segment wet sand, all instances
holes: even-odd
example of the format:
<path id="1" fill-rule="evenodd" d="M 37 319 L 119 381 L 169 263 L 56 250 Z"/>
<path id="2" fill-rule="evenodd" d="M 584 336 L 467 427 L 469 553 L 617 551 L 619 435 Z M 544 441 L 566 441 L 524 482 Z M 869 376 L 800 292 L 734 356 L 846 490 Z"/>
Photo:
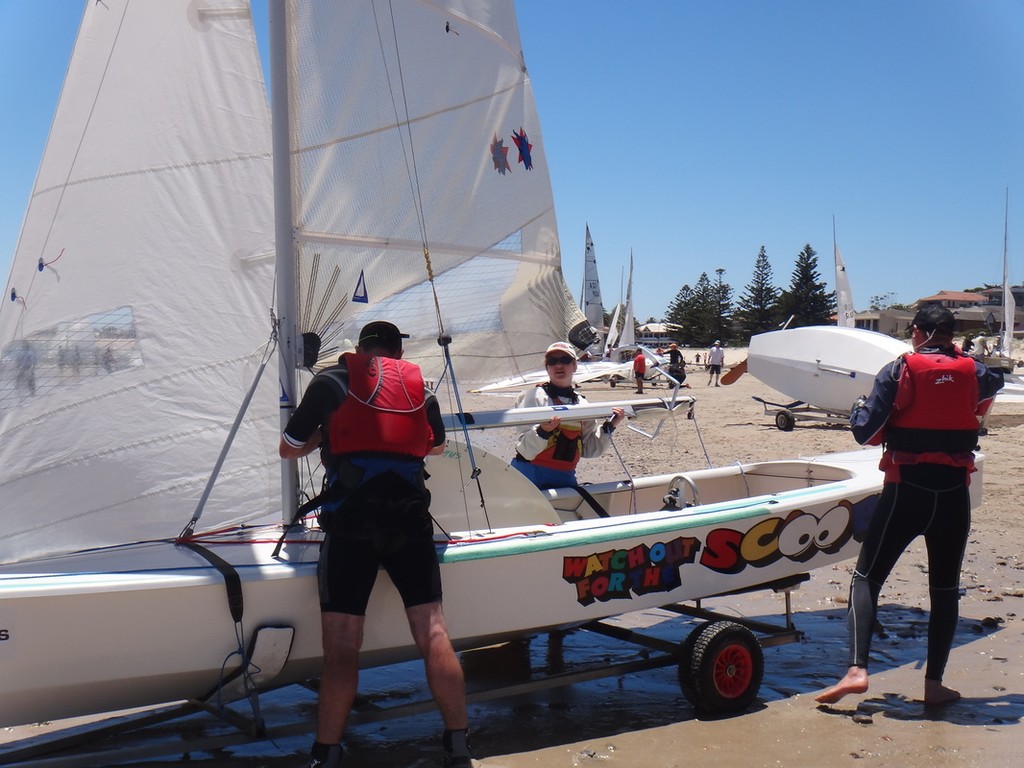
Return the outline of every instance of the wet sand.
<path id="1" fill-rule="evenodd" d="M 1019 497 L 1024 421 L 1024 405 L 996 407 L 981 443 L 985 455 L 983 506 L 975 510 L 962 581 L 961 616 L 944 682 L 962 692 L 964 699 L 940 710 L 922 704 L 927 615 L 926 554 L 920 540 L 905 553 L 882 593 L 879 616 L 882 632 L 873 645 L 870 690 L 825 708 L 814 703 L 813 695 L 837 680 L 846 669 L 846 596 L 853 562 L 818 570 L 792 595 L 796 626 L 805 634 L 801 642 L 765 649 L 765 675 L 756 704 L 745 714 L 716 719 L 699 717 L 680 692 L 674 665 L 471 705 L 475 754 L 487 768 L 607 765 L 639 768 L 683 766 L 820 768 L 865 759 L 864 765 L 922 768 L 951 765 L 1007 766 L 1019 764 L 1024 738 L 1024 553 Z M 847 428 L 801 421 L 792 432 L 780 432 L 753 396 L 780 403 L 787 400 L 748 375 L 731 386 L 707 387 L 704 372 L 691 369 L 696 421 L 678 418 L 654 441 L 620 428 L 615 441 L 630 473 L 637 475 L 705 466 L 705 453 L 713 465 L 855 449 Z M 213 768 L 301 766 L 310 743 L 315 702 L 310 692 L 294 687 L 265 696 L 263 710 L 273 738 L 246 744 L 206 714 L 111 741 L 109 757 L 93 764 L 163 766 L 188 762 Z M 520 681 L 553 664 L 566 668 L 634 661 L 644 656 L 635 646 L 574 632 L 554 646 L 545 638 L 463 656 L 469 688 Z M 439 716 L 430 708 L 422 715 L 353 725 L 347 735 L 352 766 L 438 766 Z M 424 696 L 421 666 L 412 664 L 364 673 L 361 693 L 374 708 Z M 705 601 L 705 607 L 734 615 L 779 621 L 783 598 L 769 592 Z M 667 639 L 682 641 L 694 624 L 659 610 L 624 616 L 619 622 Z M 616 455 L 581 463 L 579 476 L 583 482 L 626 474 Z M 631 386 L 583 385 L 588 399 L 635 398 Z M 4 729 L 0 742 L 22 741 L 45 727 Z M 467 401 L 469 408 L 495 407 L 494 399 Z M 70 757 L 33 764 L 72 766 Z M 742 350 L 728 350 L 727 365 L 742 359 Z M 196 749 L 198 742 L 223 736 L 223 742 Z M 152 748 L 163 754 L 146 759 L 138 750 Z M 663 386 L 647 394 L 664 395 Z"/>

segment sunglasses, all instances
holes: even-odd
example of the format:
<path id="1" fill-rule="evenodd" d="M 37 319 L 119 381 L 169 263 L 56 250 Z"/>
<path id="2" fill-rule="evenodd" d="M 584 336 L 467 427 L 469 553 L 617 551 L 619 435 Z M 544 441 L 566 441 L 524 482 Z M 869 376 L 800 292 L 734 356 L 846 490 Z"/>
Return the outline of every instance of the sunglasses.
<path id="1" fill-rule="evenodd" d="M 546 365 L 550 366 L 553 365 L 569 365 L 575 362 L 573 358 L 568 356 L 564 356 L 560 357 L 552 357 L 546 358 Z"/>

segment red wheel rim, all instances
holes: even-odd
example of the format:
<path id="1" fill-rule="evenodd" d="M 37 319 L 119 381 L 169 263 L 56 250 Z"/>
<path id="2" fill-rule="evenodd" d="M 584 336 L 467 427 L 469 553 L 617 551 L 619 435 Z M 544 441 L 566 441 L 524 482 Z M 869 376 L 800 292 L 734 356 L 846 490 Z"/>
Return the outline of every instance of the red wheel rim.
<path id="1" fill-rule="evenodd" d="M 722 649 L 715 659 L 713 671 L 714 684 L 720 695 L 726 698 L 736 698 L 744 694 L 751 684 L 753 676 L 753 659 L 747 648 L 740 644 L 732 644 Z"/>

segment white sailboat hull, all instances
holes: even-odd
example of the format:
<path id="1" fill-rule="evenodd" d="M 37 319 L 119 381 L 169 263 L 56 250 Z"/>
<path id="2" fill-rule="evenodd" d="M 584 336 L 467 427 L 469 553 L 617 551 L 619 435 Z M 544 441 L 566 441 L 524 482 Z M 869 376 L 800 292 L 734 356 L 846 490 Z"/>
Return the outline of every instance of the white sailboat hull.
<path id="1" fill-rule="evenodd" d="M 439 540 L 446 615 L 455 645 L 465 648 L 632 611 L 753 586 L 852 557 L 881 485 L 874 449 L 807 460 L 780 461 L 693 472 L 678 482 L 681 505 L 698 498 L 699 506 L 660 511 L 674 474 L 636 480 L 634 494 L 626 482 L 589 487 L 609 517 L 600 517 L 571 489 L 533 493 L 516 508 L 496 509 L 491 524 Z M 5 726 L 179 700 L 214 698 L 221 674 L 238 667 L 237 642 L 223 576 L 195 552 L 168 541 L 145 543 L 0 568 L 0 624 L 5 638 L 0 645 L 5 694 L 0 701 L 0 725 Z M 318 676 L 321 646 L 315 571 L 320 533 L 312 530 L 290 535 L 279 562 L 270 556 L 281 528 L 249 528 L 200 542 L 233 566 L 242 583 L 244 646 L 262 626 L 294 629 L 290 651 L 280 673 L 260 684 L 276 686 Z M 383 574 L 370 599 L 362 662 L 367 667 L 415 657 L 400 598 Z M 447 481 L 452 462 L 432 464 L 435 511 L 442 526 L 455 520 L 444 512 L 466 506 L 457 485 Z M 492 481 L 510 488 L 527 481 L 513 469 Z M 535 521 L 503 527 L 515 517 Z M 633 508 L 659 510 L 630 515 Z"/>
<path id="2" fill-rule="evenodd" d="M 875 376 L 883 366 L 910 350 L 907 343 L 882 334 L 862 329 L 831 326 L 811 326 L 770 332 L 753 336 L 749 347 L 747 367 L 748 372 L 772 388 L 796 400 L 829 412 L 848 413 L 856 398 L 869 394 Z"/>

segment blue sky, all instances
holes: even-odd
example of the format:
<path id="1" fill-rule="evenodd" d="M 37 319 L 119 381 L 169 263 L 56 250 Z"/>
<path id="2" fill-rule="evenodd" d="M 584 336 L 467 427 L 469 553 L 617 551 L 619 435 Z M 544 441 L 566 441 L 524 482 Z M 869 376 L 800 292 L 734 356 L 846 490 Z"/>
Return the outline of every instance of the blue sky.
<path id="1" fill-rule="evenodd" d="M 863 0 L 843 3 L 820 0 L 635 0 L 519 0 L 517 6 L 524 51 L 537 96 L 556 204 L 566 280 L 575 294 L 580 290 L 585 224 L 591 227 L 607 306 L 617 299 L 631 249 L 635 260 L 634 299 L 637 318 L 661 317 L 681 286 L 722 268 L 737 297 L 749 281 L 757 253 L 764 244 L 778 285 L 788 286 L 796 255 L 807 242 L 818 252 L 822 277 L 832 286 L 832 216 L 859 310 L 878 294 L 908 303 L 937 291 L 1001 282 L 1005 192 L 1009 187 L 1011 280 L 1024 282 L 1020 243 L 1024 234 L 1024 4 L 1018 0 Z M 81 14 L 82 0 L 0 0 L 0 265 L 7 271 Z"/>

